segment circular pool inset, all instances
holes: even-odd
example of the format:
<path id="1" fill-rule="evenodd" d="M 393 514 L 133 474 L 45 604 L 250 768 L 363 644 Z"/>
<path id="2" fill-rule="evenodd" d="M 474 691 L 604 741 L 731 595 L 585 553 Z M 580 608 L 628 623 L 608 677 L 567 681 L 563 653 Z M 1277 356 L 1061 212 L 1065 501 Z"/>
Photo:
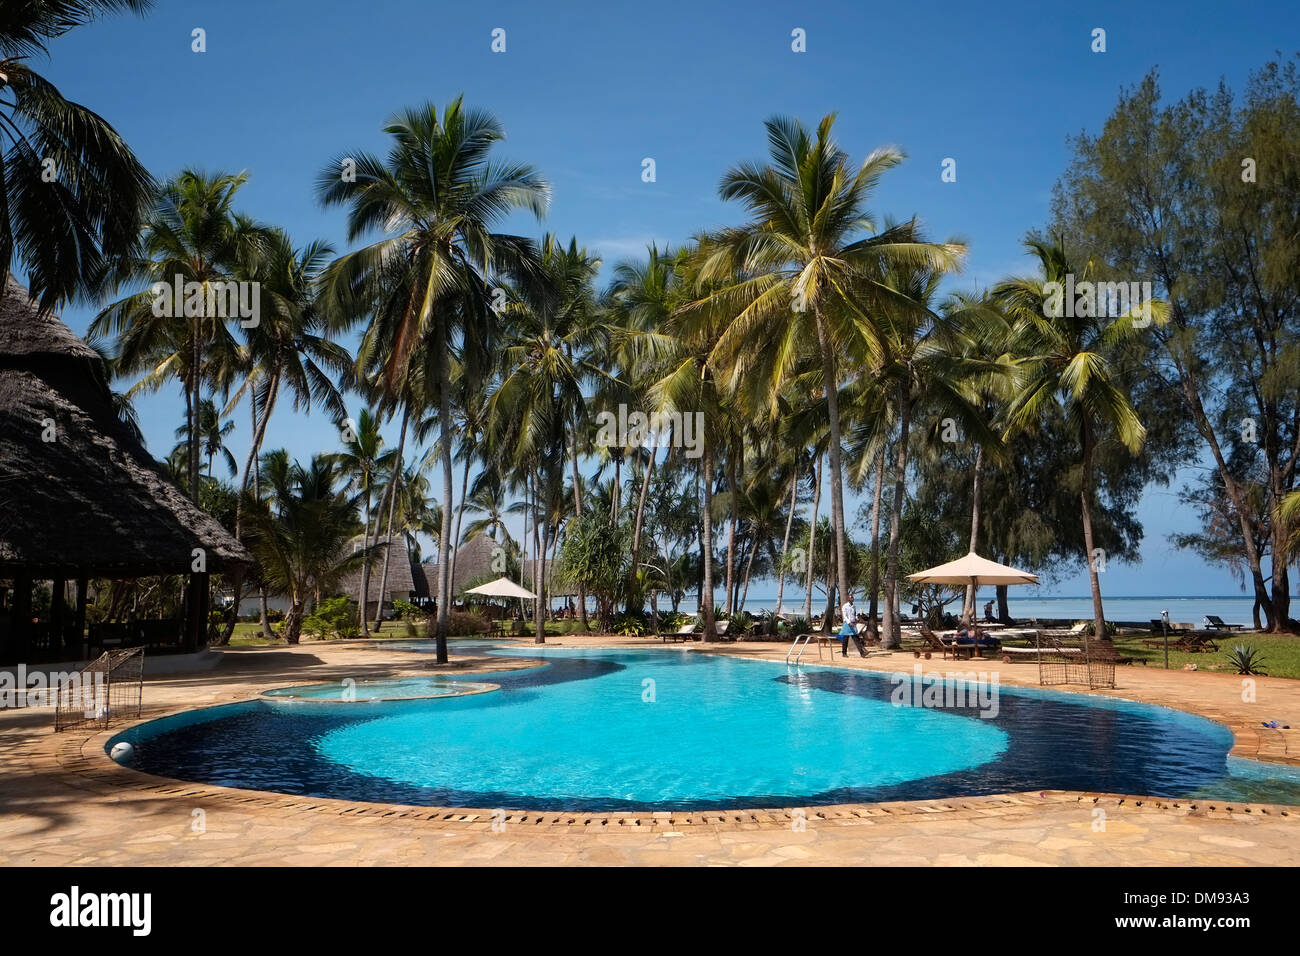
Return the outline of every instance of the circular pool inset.
<path id="1" fill-rule="evenodd" d="M 290 701 L 295 700 L 344 703 L 413 700 L 466 696 L 498 690 L 500 685 L 491 683 L 428 677 L 409 677 L 358 681 L 350 679 L 335 682 L 293 686 L 263 691 L 261 696 L 278 701 Z"/>

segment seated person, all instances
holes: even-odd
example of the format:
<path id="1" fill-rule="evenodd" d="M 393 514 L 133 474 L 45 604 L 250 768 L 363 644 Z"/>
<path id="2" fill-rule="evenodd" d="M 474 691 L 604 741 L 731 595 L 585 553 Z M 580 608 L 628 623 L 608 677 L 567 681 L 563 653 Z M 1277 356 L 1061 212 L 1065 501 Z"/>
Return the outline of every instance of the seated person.
<path id="1" fill-rule="evenodd" d="M 990 600 L 984 607 L 984 619 L 985 623 L 996 623 L 995 619 L 993 615 L 994 602 Z"/>
<path id="2" fill-rule="evenodd" d="M 973 624 L 969 626 L 962 624 L 956 632 L 955 641 L 960 644 L 967 645 L 977 645 L 981 647 L 993 646 L 998 643 L 998 639 L 987 634 L 979 629 L 977 625 Z"/>

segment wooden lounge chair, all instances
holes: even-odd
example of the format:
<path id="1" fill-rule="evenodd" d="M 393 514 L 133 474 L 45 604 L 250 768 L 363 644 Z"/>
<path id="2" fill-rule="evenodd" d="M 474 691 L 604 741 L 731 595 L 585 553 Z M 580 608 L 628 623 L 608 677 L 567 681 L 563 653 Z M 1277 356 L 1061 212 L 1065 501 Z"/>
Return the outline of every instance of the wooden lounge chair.
<path id="1" fill-rule="evenodd" d="M 1193 653 L 1206 652 L 1219 652 L 1219 647 L 1211 635 L 1204 632 L 1190 633 L 1184 637 L 1182 642 L 1186 650 Z"/>
<path id="2" fill-rule="evenodd" d="M 1225 623 L 1222 618 L 1216 615 L 1206 615 L 1206 619 L 1209 623 L 1209 628 L 1213 630 L 1231 631 L 1244 629 L 1246 625 Z"/>
<path id="3" fill-rule="evenodd" d="M 923 649 L 940 651 L 944 657 L 955 656 L 953 644 L 942 639 L 926 624 L 922 624 L 919 633 L 924 643 Z"/>

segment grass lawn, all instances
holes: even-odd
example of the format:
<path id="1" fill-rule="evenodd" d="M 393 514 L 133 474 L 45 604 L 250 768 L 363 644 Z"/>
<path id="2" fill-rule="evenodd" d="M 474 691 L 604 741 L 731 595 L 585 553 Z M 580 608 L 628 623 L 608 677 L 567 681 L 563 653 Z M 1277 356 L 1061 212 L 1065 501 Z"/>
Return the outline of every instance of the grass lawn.
<path id="1" fill-rule="evenodd" d="M 236 624 L 230 643 L 232 647 L 270 646 L 284 643 L 279 639 L 267 639 L 262 635 L 259 624 L 241 622 Z M 580 632 L 580 621 L 547 621 L 545 632 L 548 637 L 557 637 Z M 409 639 L 413 636 L 408 633 L 403 621 L 387 622 L 377 639 Z M 418 624 L 416 637 L 424 637 L 424 624 Z M 532 621 L 528 623 L 529 630 L 522 637 L 532 636 Z M 589 628 L 590 633 L 597 633 L 596 627 L 592 624 Z"/>
<path id="2" fill-rule="evenodd" d="M 1284 635 L 1250 634 L 1237 633 L 1231 636 L 1225 635 L 1214 638 L 1220 649 L 1217 653 L 1207 652 L 1191 653 L 1170 649 L 1169 664 L 1171 669 L 1179 669 L 1192 662 L 1201 670 L 1233 673 L 1235 669 L 1228 664 L 1228 655 L 1234 646 L 1247 644 L 1262 653 L 1264 671 L 1270 676 L 1300 679 L 1300 637 Z M 1146 666 L 1164 666 L 1164 649 L 1158 646 L 1150 647 L 1143 642 L 1154 639 L 1151 634 L 1116 635 L 1114 645 L 1121 654 L 1147 661 Z"/>

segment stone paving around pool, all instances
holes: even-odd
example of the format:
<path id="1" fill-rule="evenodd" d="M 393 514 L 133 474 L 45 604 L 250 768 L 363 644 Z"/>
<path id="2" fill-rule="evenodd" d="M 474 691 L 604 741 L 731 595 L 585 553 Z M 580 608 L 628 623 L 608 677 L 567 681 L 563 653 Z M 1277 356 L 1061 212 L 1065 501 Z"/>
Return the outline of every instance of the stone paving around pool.
<path id="1" fill-rule="evenodd" d="M 800 865 L 1275 865 L 1300 863 L 1300 808 L 1055 791 L 930 801 L 757 811 L 642 813 L 493 813 L 491 808 L 428 808 L 306 798 L 166 780 L 119 766 L 104 755 L 103 744 L 126 724 L 105 732 L 52 732 L 53 714 L 46 707 L 0 711 L 0 863 L 7 865 Z M 145 681 L 145 718 L 253 697 L 266 688 L 340 680 L 429 675 L 441 672 L 486 673 L 533 665 L 527 660 L 486 657 L 452 643 L 452 663 L 444 668 L 378 641 L 224 650 L 216 668 Z M 1274 720 L 1300 729 L 1300 681 L 1256 677 L 1256 702 L 1243 702 L 1241 677 L 1128 666 L 1116 668 L 1117 689 L 1101 693 L 1176 707 L 1218 720 L 1233 730 L 1235 755 L 1300 765 L 1300 730 L 1266 730 L 1261 721 Z M 910 652 L 877 656 L 834 658 L 835 666 L 909 672 L 917 662 L 930 672 L 997 671 L 1001 683 L 1038 686 L 1033 664 L 916 660 Z M 770 643 L 668 645 L 643 639 L 565 637 L 548 641 L 548 646 L 652 647 L 663 653 L 713 653 L 781 661 L 787 646 Z"/>

